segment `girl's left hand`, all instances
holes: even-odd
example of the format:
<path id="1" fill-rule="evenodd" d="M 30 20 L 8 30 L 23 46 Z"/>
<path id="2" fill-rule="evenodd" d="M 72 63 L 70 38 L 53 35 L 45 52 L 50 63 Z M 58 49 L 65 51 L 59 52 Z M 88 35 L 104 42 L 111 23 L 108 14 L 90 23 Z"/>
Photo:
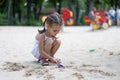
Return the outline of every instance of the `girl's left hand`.
<path id="1" fill-rule="evenodd" d="M 58 58 L 57 59 L 56 57 L 56 62 L 58 62 L 62 60 Z"/>
<path id="2" fill-rule="evenodd" d="M 53 58 L 52 62 L 55 63 L 59 62 L 61 60 L 57 58 Z"/>

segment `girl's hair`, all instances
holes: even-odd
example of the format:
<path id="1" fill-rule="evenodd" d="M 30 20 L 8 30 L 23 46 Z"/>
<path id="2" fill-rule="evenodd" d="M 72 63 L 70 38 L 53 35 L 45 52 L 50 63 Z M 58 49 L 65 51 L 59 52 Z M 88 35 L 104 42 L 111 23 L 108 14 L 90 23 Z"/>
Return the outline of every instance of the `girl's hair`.
<path id="1" fill-rule="evenodd" d="M 52 26 L 54 24 L 58 25 L 63 26 L 64 22 L 63 24 L 63 19 L 62 18 L 59 14 L 55 12 L 55 13 L 48 15 L 43 24 L 44 27 L 43 30 L 38 30 L 39 33 L 41 33 L 45 32 L 45 26 L 46 28 L 45 23 L 46 23 L 50 26 Z"/>

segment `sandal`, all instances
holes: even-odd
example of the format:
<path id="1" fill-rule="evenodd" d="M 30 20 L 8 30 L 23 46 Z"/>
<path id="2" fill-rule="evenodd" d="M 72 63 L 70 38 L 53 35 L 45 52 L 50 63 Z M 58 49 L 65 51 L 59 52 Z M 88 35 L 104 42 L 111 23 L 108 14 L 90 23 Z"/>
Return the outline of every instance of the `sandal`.
<path id="1" fill-rule="evenodd" d="M 44 66 L 48 66 L 49 65 L 49 61 L 46 59 L 42 59 L 41 61 L 41 65 Z"/>
<path id="2" fill-rule="evenodd" d="M 53 62 L 52 61 L 48 59 L 49 62 Z"/>

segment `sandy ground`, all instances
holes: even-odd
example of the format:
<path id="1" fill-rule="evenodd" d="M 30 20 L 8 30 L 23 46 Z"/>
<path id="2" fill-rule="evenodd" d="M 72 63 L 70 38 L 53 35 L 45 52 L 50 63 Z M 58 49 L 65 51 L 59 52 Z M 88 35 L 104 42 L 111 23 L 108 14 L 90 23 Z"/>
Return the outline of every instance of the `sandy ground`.
<path id="1" fill-rule="evenodd" d="M 65 27 L 63 31 L 58 35 L 61 39 L 62 40 L 62 44 L 60 48 L 55 56 L 56 57 L 61 59 L 63 64 L 65 68 L 59 68 L 54 64 L 50 64 L 50 66 L 48 66 L 44 67 L 40 65 L 32 55 L 31 53 L 30 53 L 33 47 L 34 40 L 34 36 L 36 35 L 38 27 L 21 27 L 23 26 L 16 27 L 10 26 L 12 27 L 2 27 L 1 25 L 0 30 L 0 79 L 3 80 L 120 80 L 120 32 L 120 28 L 112 27 L 106 30 L 101 30 L 91 31 L 89 27 Z"/>

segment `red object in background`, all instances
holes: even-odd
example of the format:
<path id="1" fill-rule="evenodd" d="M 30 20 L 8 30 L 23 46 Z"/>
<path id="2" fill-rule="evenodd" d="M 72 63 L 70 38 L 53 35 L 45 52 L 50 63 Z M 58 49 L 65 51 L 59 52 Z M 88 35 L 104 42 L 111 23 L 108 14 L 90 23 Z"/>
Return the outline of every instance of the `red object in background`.
<path id="1" fill-rule="evenodd" d="M 98 11 L 100 18 L 99 20 L 98 20 L 100 24 L 102 24 L 106 22 L 108 22 L 108 18 L 105 17 L 105 12 L 100 10 Z"/>
<path id="2" fill-rule="evenodd" d="M 84 18 L 84 22 L 88 24 L 91 24 L 92 20 L 90 20 L 88 16 L 85 16 Z"/>
<path id="3" fill-rule="evenodd" d="M 98 19 L 98 23 L 101 24 L 106 23 L 104 22 L 108 22 L 108 18 L 106 17 L 105 16 L 105 12 L 101 10 L 98 10 L 94 12 L 95 14 L 96 15 L 101 17 Z M 90 20 L 88 16 L 84 16 L 84 21 L 86 24 L 90 24 L 95 20 Z"/>
<path id="4" fill-rule="evenodd" d="M 66 8 L 62 8 L 61 11 L 62 14 L 61 15 L 63 19 L 65 24 L 69 26 L 72 26 L 74 24 L 74 20 L 71 15 L 71 11 Z"/>

